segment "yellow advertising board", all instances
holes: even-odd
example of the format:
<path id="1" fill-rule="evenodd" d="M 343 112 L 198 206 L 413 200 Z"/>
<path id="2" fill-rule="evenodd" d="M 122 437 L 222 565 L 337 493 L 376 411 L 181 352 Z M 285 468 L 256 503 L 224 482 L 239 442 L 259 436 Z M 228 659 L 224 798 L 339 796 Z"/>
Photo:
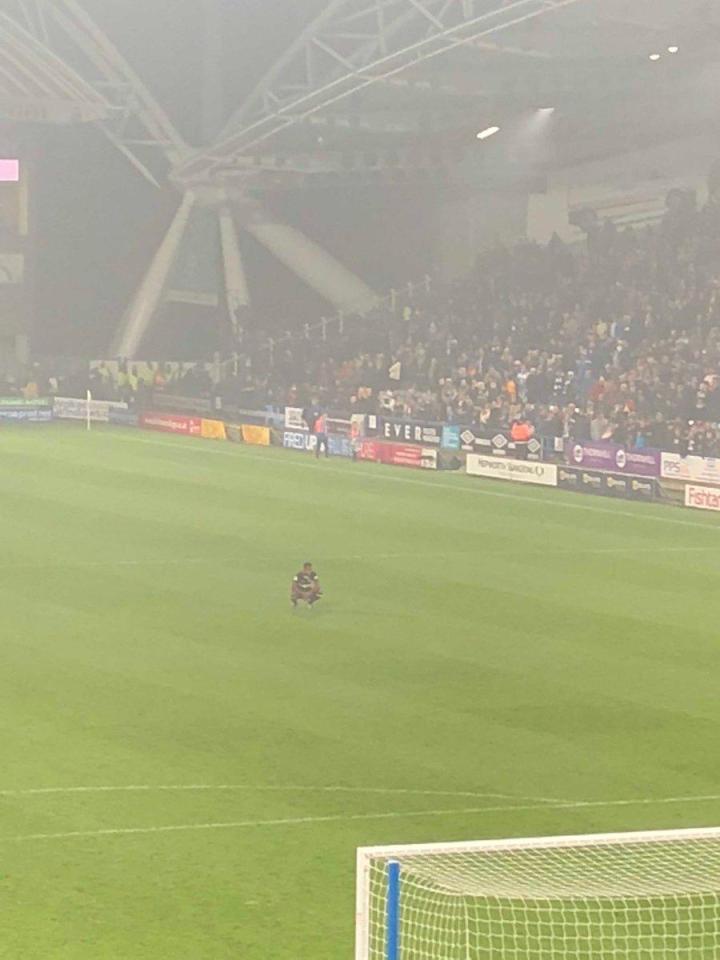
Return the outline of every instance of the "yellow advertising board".
<path id="1" fill-rule="evenodd" d="M 270 432 L 269 427 L 252 425 L 242 425 L 242 434 L 243 442 L 255 445 L 270 446 Z"/>
<path id="2" fill-rule="evenodd" d="M 216 420 L 203 418 L 201 421 L 201 437 L 206 439 L 227 440 L 226 430 L 224 422 Z"/>

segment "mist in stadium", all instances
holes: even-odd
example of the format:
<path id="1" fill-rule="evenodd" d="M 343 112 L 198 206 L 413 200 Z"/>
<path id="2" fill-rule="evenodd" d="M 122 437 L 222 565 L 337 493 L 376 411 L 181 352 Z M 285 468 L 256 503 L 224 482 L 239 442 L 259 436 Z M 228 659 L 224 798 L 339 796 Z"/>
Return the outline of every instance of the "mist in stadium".
<path id="1" fill-rule="evenodd" d="M 0 4 L 0 592 L 0 959 L 29 960 L 715 960 L 720 959 L 720 525 L 720 53 L 720 4 L 705 0 L 3 0 Z"/>

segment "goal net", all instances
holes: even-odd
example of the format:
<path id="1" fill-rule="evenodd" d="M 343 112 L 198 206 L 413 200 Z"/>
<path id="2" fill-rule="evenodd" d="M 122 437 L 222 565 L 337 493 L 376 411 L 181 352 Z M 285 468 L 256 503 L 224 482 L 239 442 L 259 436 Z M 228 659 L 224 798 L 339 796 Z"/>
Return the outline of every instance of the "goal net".
<path id="1" fill-rule="evenodd" d="M 370 848 L 358 850 L 357 871 L 356 960 L 682 960 L 720 960 L 720 828 Z"/>

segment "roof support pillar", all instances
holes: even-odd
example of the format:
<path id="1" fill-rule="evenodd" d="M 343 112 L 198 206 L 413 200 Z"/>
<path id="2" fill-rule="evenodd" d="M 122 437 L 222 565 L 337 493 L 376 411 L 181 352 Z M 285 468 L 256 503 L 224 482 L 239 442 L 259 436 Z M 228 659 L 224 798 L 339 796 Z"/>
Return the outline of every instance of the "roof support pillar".
<path id="1" fill-rule="evenodd" d="M 129 359 L 134 358 L 161 302 L 167 283 L 169 275 L 177 256 L 195 201 L 195 195 L 189 191 L 184 194 L 183 199 L 168 230 L 145 275 L 125 315 L 114 345 L 113 355 Z"/>
<path id="2" fill-rule="evenodd" d="M 226 206 L 219 210 L 219 223 L 225 279 L 225 289 L 229 316 L 236 339 L 241 341 L 243 330 L 243 322 L 250 306 L 250 297 L 246 274 L 240 249 L 237 232 L 230 208 Z"/>
<path id="3" fill-rule="evenodd" d="M 378 302 L 378 296 L 365 282 L 316 243 L 291 226 L 257 217 L 246 225 L 246 229 L 281 262 L 336 309 L 343 312 L 361 314 L 369 312 Z"/>

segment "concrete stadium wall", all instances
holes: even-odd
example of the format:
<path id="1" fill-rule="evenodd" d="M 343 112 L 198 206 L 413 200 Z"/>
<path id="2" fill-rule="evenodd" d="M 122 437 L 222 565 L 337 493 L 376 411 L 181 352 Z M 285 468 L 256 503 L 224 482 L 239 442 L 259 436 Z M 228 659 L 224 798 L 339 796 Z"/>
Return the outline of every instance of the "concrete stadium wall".
<path id="1" fill-rule="evenodd" d="M 702 203 L 707 197 L 707 175 L 712 163 L 720 156 L 720 136 L 706 134 L 592 162 L 567 167 L 550 174 L 547 192 L 529 196 L 527 229 L 529 238 L 545 243 L 555 231 L 564 239 L 571 242 L 581 239 L 583 234 L 569 224 L 568 217 L 573 210 L 584 207 L 595 209 L 601 217 L 610 217 L 618 223 L 641 223 L 658 219 L 665 212 L 665 197 L 672 188 L 693 189 Z"/>
<path id="2" fill-rule="evenodd" d="M 547 179 L 547 190 L 542 193 L 530 193 L 526 185 L 511 188 L 507 182 L 493 190 L 478 188 L 456 196 L 441 198 L 435 216 L 436 268 L 443 279 L 451 281 L 466 274 L 473 268 L 478 254 L 500 242 L 511 243 L 526 237 L 545 244 L 555 231 L 566 242 L 578 242 L 584 238 L 583 232 L 569 224 L 572 211 L 585 207 L 593 208 L 601 219 L 610 218 L 618 224 L 644 224 L 657 221 L 665 213 L 667 192 L 675 188 L 693 190 L 700 204 L 707 199 L 707 176 L 711 166 L 720 156 L 720 135 L 705 134 L 665 143 L 602 159 L 565 166 L 551 172 Z"/>
<path id="3" fill-rule="evenodd" d="M 437 215 L 437 269 L 444 280 L 451 281 L 465 275 L 474 268 L 478 254 L 500 243 L 509 244 L 524 239 L 527 231 L 528 195 L 526 191 L 515 192 L 505 190 L 495 192 L 483 191 L 449 200 L 439 205 Z"/>

